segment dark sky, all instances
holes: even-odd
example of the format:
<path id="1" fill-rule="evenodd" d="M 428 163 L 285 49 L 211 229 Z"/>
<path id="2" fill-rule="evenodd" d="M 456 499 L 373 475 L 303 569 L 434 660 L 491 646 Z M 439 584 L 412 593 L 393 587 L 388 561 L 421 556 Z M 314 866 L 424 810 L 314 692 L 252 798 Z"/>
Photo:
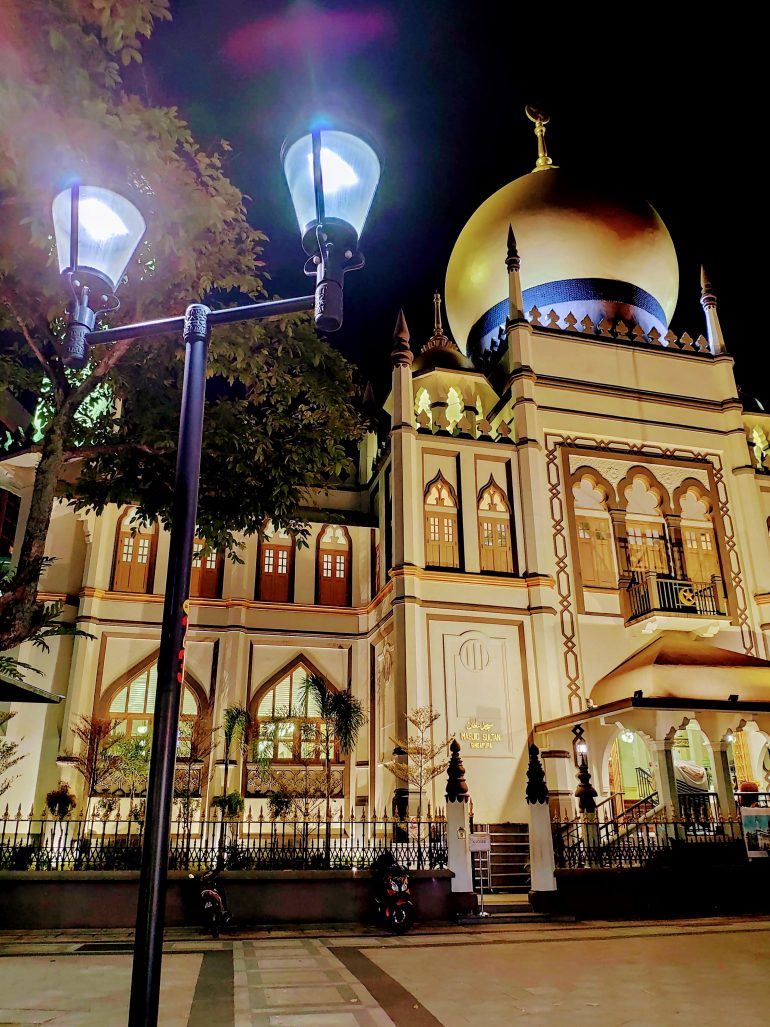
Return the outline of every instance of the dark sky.
<path id="1" fill-rule="evenodd" d="M 704 5 L 633 6 L 625 24 L 621 6 L 576 5 L 574 16 L 565 18 L 555 4 L 502 2 L 325 2 L 309 3 L 186 0 L 172 4 L 173 22 L 159 27 L 145 51 L 145 74 L 152 101 L 178 104 L 202 142 L 221 135 L 234 145 L 228 175 L 252 198 L 251 220 L 271 237 L 267 255 L 276 294 L 306 292 L 297 227 L 278 159 L 282 139 L 295 124 L 317 113 L 343 116 L 364 126 L 375 139 L 384 166 L 382 183 L 362 239 L 368 267 L 346 279 L 346 324 L 334 341 L 384 387 L 391 331 L 399 305 L 404 308 L 415 345 L 430 334 L 433 288 L 442 288 L 449 253 L 467 218 L 488 195 L 533 166 L 536 145 L 522 107 L 529 102 L 550 112 L 549 149 L 560 166 L 601 164 L 632 184 L 657 208 L 672 234 L 680 261 L 680 299 L 672 327 L 695 335 L 703 330 L 697 274 L 702 259 L 711 270 L 728 347 L 736 357 L 739 380 L 756 395 L 765 365 L 764 342 L 755 325 L 764 321 L 764 250 L 752 244 L 766 229 L 764 173 L 761 155 L 764 120 L 754 79 L 764 63 L 759 30 L 746 23 L 746 8 L 713 20 Z"/>

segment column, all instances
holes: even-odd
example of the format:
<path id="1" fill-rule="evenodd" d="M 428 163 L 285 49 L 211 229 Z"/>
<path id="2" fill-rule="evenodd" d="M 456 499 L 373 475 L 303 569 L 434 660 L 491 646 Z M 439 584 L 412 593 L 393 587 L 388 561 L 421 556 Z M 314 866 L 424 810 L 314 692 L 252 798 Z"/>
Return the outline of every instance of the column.
<path id="1" fill-rule="evenodd" d="M 737 812 L 729 764 L 728 753 L 729 744 L 723 740 L 714 744 L 712 748 L 713 754 L 713 769 L 716 789 L 721 813 L 723 817 L 735 817 Z"/>

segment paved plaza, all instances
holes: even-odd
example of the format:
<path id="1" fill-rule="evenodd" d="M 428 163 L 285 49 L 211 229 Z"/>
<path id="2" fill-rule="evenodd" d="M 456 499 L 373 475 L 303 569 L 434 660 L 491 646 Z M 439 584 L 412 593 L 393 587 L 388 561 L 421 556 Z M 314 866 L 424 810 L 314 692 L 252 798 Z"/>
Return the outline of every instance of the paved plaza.
<path id="1" fill-rule="evenodd" d="M 168 932 L 160 1022 L 165 1027 L 430 1027 L 489 1027 L 499 1024 L 629 1027 L 696 1023 L 701 1027 L 731 1022 L 766 1023 L 770 964 L 770 918 L 630 923 L 547 924 L 419 930 L 404 938 L 383 937 L 373 932 L 340 928 L 316 937 L 311 931 L 264 932 L 212 942 L 185 931 Z M 0 932 L 0 1025 L 47 1024 L 57 1027 L 118 1027 L 125 1024 L 131 965 L 127 932 L 75 932 L 41 935 Z"/>

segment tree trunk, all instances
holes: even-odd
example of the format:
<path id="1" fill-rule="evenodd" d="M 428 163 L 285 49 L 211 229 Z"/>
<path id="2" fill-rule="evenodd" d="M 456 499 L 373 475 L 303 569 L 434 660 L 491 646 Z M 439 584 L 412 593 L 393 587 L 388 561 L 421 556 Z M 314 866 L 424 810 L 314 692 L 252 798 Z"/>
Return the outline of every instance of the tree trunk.
<path id="1" fill-rule="evenodd" d="M 64 437 L 68 419 L 59 413 L 53 420 L 43 441 L 40 459 L 36 470 L 30 506 L 24 536 L 17 563 L 18 584 L 14 590 L 0 597 L 0 651 L 11 649 L 26 640 L 37 626 L 42 607 L 37 598 L 38 585 L 58 482 L 63 465 Z"/>

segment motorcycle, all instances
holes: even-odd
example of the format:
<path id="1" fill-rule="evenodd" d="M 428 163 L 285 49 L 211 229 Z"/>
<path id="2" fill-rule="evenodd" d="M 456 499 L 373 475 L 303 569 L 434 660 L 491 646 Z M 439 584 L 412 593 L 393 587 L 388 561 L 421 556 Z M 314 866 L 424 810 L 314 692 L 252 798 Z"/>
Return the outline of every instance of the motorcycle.
<path id="1" fill-rule="evenodd" d="M 202 874 L 200 880 L 200 899 L 204 923 L 206 928 L 214 939 L 219 939 L 221 927 L 229 926 L 233 918 L 227 908 L 223 890 L 217 878 L 217 870 L 209 870 Z M 189 874 L 189 880 L 195 880 L 195 874 Z"/>
<path id="2" fill-rule="evenodd" d="M 404 934 L 414 925 L 414 906 L 412 902 L 407 869 L 397 863 L 392 855 L 388 853 L 378 861 L 379 865 L 375 865 L 375 901 L 380 921 L 385 928 L 395 934 Z"/>

